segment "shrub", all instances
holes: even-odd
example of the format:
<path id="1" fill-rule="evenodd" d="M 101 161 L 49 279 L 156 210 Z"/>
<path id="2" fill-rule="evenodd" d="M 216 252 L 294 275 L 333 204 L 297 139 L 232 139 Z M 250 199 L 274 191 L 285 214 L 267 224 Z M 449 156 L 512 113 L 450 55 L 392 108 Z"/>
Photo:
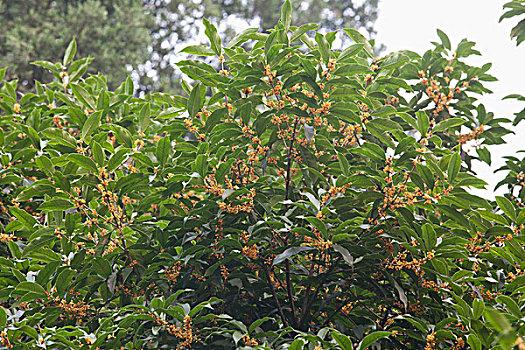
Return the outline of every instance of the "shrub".
<path id="1" fill-rule="evenodd" d="M 4 348 L 103 349 L 184 348 L 337 349 L 507 348 L 523 334 L 522 309 L 525 211 L 510 193 L 493 203 L 467 192 L 468 187 L 481 188 L 486 184 L 471 171 L 471 159 L 491 163 L 486 145 L 503 143 L 508 119 L 496 118 L 477 101 L 478 94 L 491 93 L 482 82 L 495 80 L 487 72 L 491 66 L 471 67 L 462 59 L 477 52 L 472 42 L 462 40 L 453 53 L 448 36 L 438 30 L 440 42 L 422 56 L 405 50 L 374 59 L 371 43 L 355 30 L 343 29 L 356 43 L 341 51 L 331 50 L 337 32 L 307 36 L 317 25 L 290 26 L 290 3 L 283 4 L 281 21 L 269 35 L 245 30 L 224 47 L 213 25 L 204 20 L 211 47 L 194 46 L 184 49 L 187 53 L 214 58 L 219 70 L 201 60 L 184 60 L 178 67 L 195 82 L 185 86 L 188 98 L 160 93 L 134 98 L 131 78 L 114 91 L 108 91 L 103 75 L 85 76 L 83 61 L 74 61 L 75 43 L 68 47 L 63 64 L 45 63 L 56 79 L 44 85 L 36 81 L 36 92 L 18 95 L 15 81 L 5 81 L 0 91 L 1 224 L 0 328 Z"/>

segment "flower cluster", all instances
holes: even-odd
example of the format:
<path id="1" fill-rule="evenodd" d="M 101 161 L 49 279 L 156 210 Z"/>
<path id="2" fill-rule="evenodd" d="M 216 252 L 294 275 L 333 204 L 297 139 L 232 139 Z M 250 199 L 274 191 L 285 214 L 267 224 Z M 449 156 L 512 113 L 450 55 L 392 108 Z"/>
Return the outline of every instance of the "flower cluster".
<path id="1" fill-rule="evenodd" d="M 0 241 L 3 242 L 9 242 L 14 240 L 15 238 L 14 234 L 10 234 L 0 233 Z"/>
<path id="2" fill-rule="evenodd" d="M 484 125 L 479 125 L 481 126 L 477 127 L 471 132 L 467 134 L 462 134 L 458 135 L 458 142 L 462 145 L 468 142 L 469 141 L 473 140 L 484 132 Z"/>
<path id="3" fill-rule="evenodd" d="M 3 329 L 0 333 L 0 342 L 6 349 L 10 349 L 14 347 L 13 346 L 9 340 L 7 332 L 4 330 Z"/>
<path id="4" fill-rule="evenodd" d="M 186 315 L 183 320 L 183 327 L 177 327 L 173 325 L 165 325 L 165 328 L 169 333 L 182 340 L 177 346 L 176 350 L 181 350 L 191 348 L 191 344 L 197 342 L 198 338 L 193 332 L 191 317 Z"/>
<path id="5" fill-rule="evenodd" d="M 433 331 L 431 334 L 427 335 L 426 340 L 426 344 L 424 350 L 431 350 L 435 349 L 436 343 L 435 334 Z"/>
<path id="6" fill-rule="evenodd" d="M 173 283 L 177 281 L 177 277 L 179 276 L 181 268 L 181 263 L 182 262 L 178 261 L 170 267 L 165 269 L 164 274 L 167 280 L 171 283 Z"/>
<path id="7" fill-rule="evenodd" d="M 253 260 L 257 259 L 258 257 L 258 249 L 256 244 L 251 245 L 253 246 L 244 246 L 243 249 L 243 255 Z"/>
<path id="8" fill-rule="evenodd" d="M 387 263 L 386 267 L 390 269 L 397 270 L 401 270 L 405 268 L 412 270 L 420 277 L 424 276 L 424 272 L 421 267 L 427 262 L 434 257 L 434 252 L 427 252 L 425 256 L 420 259 L 414 258 L 411 260 L 407 260 L 407 256 L 408 254 L 406 250 L 404 250 L 397 255 L 392 258 L 392 260 Z"/>
<path id="9" fill-rule="evenodd" d="M 67 317 L 71 320 L 75 319 L 79 322 L 82 322 L 82 318 L 87 316 L 90 306 L 81 300 L 75 302 L 73 300 L 68 302 L 65 300 L 59 297 L 52 298 L 49 294 L 47 299 L 50 299 L 49 304 L 60 308 L 63 312 L 67 313 Z"/>
<path id="10" fill-rule="evenodd" d="M 244 335 L 242 338 L 242 340 L 246 345 L 251 347 L 255 347 L 259 345 L 257 341 L 253 338 L 247 335 Z"/>

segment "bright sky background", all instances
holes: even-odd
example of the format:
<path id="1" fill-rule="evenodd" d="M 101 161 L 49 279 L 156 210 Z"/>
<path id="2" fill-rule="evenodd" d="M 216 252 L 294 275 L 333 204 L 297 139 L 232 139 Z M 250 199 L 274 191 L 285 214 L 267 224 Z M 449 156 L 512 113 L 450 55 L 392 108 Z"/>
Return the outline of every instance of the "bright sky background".
<path id="1" fill-rule="evenodd" d="M 475 49 L 481 52 L 482 56 L 473 56 L 467 62 L 481 66 L 488 62 L 494 63 L 488 73 L 498 78 L 499 82 L 483 83 L 495 94 L 482 96 L 480 100 L 485 106 L 487 110 L 495 113 L 495 117 L 513 117 L 513 114 L 521 110 L 524 106 L 515 100 L 501 100 L 504 96 L 514 93 L 525 95 L 525 43 L 517 47 L 514 41 L 510 40 L 510 30 L 517 22 L 517 17 L 504 20 L 499 24 L 498 21 L 503 12 L 502 5 L 508 1 L 501 0 L 441 0 L 437 1 L 423 0 L 381 0 L 379 5 L 380 13 L 376 25 L 377 32 L 376 43 L 386 45 L 385 53 L 406 49 L 422 54 L 433 46 L 430 41 L 440 42 L 436 32 L 436 27 L 442 30 L 449 36 L 453 50 L 462 38 L 476 42 Z M 492 173 L 505 163 L 503 156 L 516 155 L 516 151 L 525 149 L 525 120 L 512 130 L 517 134 L 504 137 L 508 144 L 489 147 L 492 157 L 492 167 L 475 161 L 474 168 L 479 177 L 490 183 L 486 191 L 475 191 L 480 195 L 493 198 L 493 188 L 504 176 L 504 172 Z M 525 153 L 517 156 L 523 157 Z"/>

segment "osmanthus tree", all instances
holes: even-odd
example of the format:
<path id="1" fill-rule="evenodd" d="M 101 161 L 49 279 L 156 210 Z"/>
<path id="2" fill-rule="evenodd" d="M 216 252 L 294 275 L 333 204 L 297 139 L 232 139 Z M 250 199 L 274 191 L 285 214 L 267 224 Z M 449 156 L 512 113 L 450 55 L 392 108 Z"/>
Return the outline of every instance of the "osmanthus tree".
<path id="1" fill-rule="evenodd" d="M 472 42 L 462 41 L 453 52 L 447 35 L 438 30 L 440 42 L 422 56 L 406 50 L 374 59 L 369 42 L 355 30 L 343 29 L 356 43 L 341 51 L 330 50 L 337 33 L 320 34 L 314 25 L 290 26 L 290 3 L 283 4 L 281 21 L 270 34 L 242 32 L 224 47 L 213 25 L 204 20 L 211 47 L 192 47 L 193 54 L 214 56 L 222 67 L 218 72 L 200 59 L 179 62 L 181 70 L 195 81 L 185 97 L 157 93 L 136 99 L 131 78 L 114 91 L 109 91 L 103 75 L 82 76 L 74 57 L 76 44 L 68 46 L 63 62 L 48 65 L 56 80 L 35 86 L 35 93 L 18 94 L 16 81 L 4 81 L 0 91 L 1 233 L 0 256 L 0 347 L 22 349 L 250 349 L 506 349 L 519 344 L 523 335 L 524 243 L 522 232 L 525 214 L 521 203 L 509 194 L 493 203 L 469 193 L 468 188 L 486 185 L 469 170 L 472 157 L 491 162 L 486 145 L 501 143 L 509 120 L 495 117 L 476 100 L 479 94 L 490 92 L 482 83 L 495 79 L 486 73 L 491 66 L 471 67 L 463 59 L 476 52 Z M 241 45 L 250 39 L 253 44 L 248 52 Z"/>

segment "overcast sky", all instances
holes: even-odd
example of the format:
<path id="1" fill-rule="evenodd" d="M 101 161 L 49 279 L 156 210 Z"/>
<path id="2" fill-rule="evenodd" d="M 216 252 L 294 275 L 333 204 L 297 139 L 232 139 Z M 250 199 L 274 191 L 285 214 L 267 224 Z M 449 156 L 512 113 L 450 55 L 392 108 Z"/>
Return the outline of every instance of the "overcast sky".
<path id="1" fill-rule="evenodd" d="M 489 62 L 494 63 L 488 73 L 498 78 L 498 82 L 489 83 L 485 86 L 494 91 L 494 95 L 483 95 L 480 100 L 488 110 L 494 112 L 496 117 L 510 117 L 524 107 L 522 103 L 512 100 L 501 100 L 504 96 L 514 93 L 525 95 L 525 43 L 517 47 L 514 41 L 510 41 L 510 32 L 517 19 L 507 19 L 497 23 L 503 11 L 502 5 L 508 1 L 500 0 L 441 0 L 437 1 L 423 0 L 382 0 L 379 5 L 380 13 L 376 25 L 377 33 L 376 42 L 387 46 L 386 52 L 408 49 L 421 54 L 433 47 L 431 41 L 439 41 L 436 32 L 436 27 L 447 33 L 454 49 L 462 38 L 477 42 L 475 47 L 483 56 L 473 56 L 469 63 L 479 65 Z M 475 161 L 474 168 L 480 177 L 489 183 L 489 190 L 478 194 L 485 196 L 491 196 L 493 186 L 503 178 L 503 172 L 492 173 L 504 164 L 503 155 L 516 155 L 516 151 L 525 149 L 525 120 L 512 130 L 517 134 L 505 137 L 507 145 L 493 146 L 489 148 L 492 155 L 492 167 Z"/>

